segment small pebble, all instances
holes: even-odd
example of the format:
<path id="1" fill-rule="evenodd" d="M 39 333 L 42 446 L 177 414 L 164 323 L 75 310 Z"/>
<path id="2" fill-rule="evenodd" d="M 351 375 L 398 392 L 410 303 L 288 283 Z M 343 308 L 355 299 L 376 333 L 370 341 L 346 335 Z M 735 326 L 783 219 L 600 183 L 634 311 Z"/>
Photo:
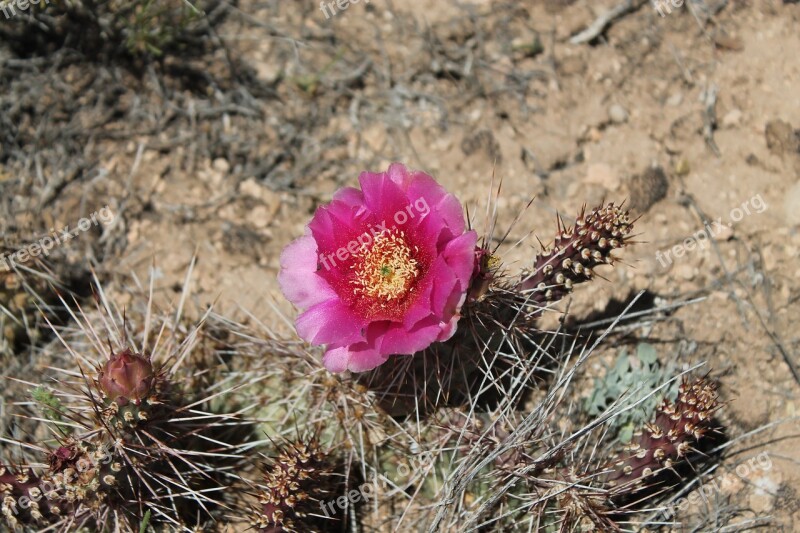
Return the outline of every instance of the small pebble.
<path id="1" fill-rule="evenodd" d="M 733 109 L 724 115 L 722 122 L 723 127 L 730 128 L 739 126 L 741 122 L 742 114 L 741 110 L 737 109 Z"/>
<path id="2" fill-rule="evenodd" d="M 788 224 L 795 226 L 800 225 L 800 183 L 796 183 L 788 190 L 785 196 L 784 203 L 785 219 Z"/>
<path id="3" fill-rule="evenodd" d="M 609 108 L 608 113 L 610 120 L 614 123 L 619 124 L 627 122 L 629 116 L 627 110 L 619 104 L 614 104 Z"/>
<path id="4" fill-rule="evenodd" d="M 668 98 L 666 102 L 668 106 L 676 107 L 680 105 L 683 101 L 683 94 L 679 92 L 672 95 Z"/>

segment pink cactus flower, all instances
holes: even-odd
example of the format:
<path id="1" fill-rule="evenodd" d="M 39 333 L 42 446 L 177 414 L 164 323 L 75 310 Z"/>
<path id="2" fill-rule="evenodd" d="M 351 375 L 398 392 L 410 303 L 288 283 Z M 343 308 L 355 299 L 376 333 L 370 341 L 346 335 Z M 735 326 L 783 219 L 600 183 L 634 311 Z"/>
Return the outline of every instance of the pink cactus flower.
<path id="1" fill-rule="evenodd" d="M 453 195 L 449 194 L 429 175 L 408 169 L 401 164 L 392 164 L 386 173 L 363 172 L 359 177 L 361 190 L 349 187 L 338 191 L 330 204 L 319 207 L 304 234 L 285 248 L 280 259 L 279 283 L 285 296 L 304 312 L 297 318 L 296 327 L 299 335 L 312 344 L 327 345 L 323 363 L 332 372 L 363 372 L 379 366 L 392 355 L 411 354 L 425 349 L 433 343 L 447 340 L 454 334 L 474 268 L 477 233 L 467 230 L 461 205 Z"/>

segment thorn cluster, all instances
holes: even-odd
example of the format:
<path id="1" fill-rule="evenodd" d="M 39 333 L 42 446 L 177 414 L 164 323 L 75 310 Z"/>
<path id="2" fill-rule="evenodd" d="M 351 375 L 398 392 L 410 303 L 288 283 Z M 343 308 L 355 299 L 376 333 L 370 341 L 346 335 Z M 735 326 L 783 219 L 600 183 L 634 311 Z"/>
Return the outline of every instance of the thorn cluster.
<path id="1" fill-rule="evenodd" d="M 575 285 L 592 280 L 594 276 L 593 269 L 598 266 L 615 262 L 612 252 L 629 244 L 629 236 L 634 226 L 628 211 L 613 203 L 595 208 L 587 214 L 584 208 L 578 218 L 574 227 L 566 227 L 559 218 L 559 234 L 550 248 L 545 250 L 535 258 L 533 271 L 526 275 L 517 286 L 518 290 L 522 291 L 531 303 L 543 303 L 558 301 L 570 293 Z"/>
<path id="2" fill-rule="evenodd" d="M 678 397 L 674 403 L 665 399 L 658 409 L 654 420 L 646 425 L 643 430 L 636 433 L 633 440 L 619 456 L 605 480 L 609 487 L 617 487 L 621 493 L 629 489 L 638 490 L 647 478 L 652 476 L 662 470 L 670 468 L 690 452 L 693 444 L 699 440 L 712 429 L 712 419 L 715 413 L 720 407 L 716 384 L 706 377 L 690 382 L 685 378 L 680 387 Z"/>
<path id="3" fill-rule="evenodd" d="M 0 514 L 10 529 L 14 529 L 23 524 L 40 522 L 45 514 L 50 514 L 50 509 L 47 500 L 42 498 L 42 492 L 40 488 L 41 480 L 31 471 L 26 472 L 8 467 L 0 464 Z M 25 497 L 30 503 L 26 508 L 22 508 L 19 503 Z"/>
<path id="4" fill-rule="evenodd" d="M 0 496 L 2 500 L 2 516 L 12 529 L 22 524 L 45 523 L 59 517 L 68 516 L 78 509 L 96 511 L 107 497 L 109 491 L 114 491 L 122 465 L 115 460 L 111 452 L 86 442 L 70 440 L 49 455 L 49 468 L 39 476 L 31 470 L 26 472 L 0 466 Z"/>
<path id="5" fill-rule="evenodd" d="M 319 503 L 331 493 L 332 468 L 316 439 L 312 438 L 307 443 L 300 441 L 283 445 L 279 453 L 264 473 L 264 483 L 259 494 L 259 507 L 254 509 L 250 518 L 250 523 L 253 528 L 264 533 L 291 533 L 298 532 L 314 533 L 321 520 Z"/>

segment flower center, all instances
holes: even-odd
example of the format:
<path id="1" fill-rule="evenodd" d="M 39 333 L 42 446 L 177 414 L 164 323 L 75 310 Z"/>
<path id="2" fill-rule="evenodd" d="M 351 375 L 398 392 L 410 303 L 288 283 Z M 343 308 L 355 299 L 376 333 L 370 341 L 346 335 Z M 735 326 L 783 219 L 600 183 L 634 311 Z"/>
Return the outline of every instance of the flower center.
<path id="1" fill-rule="evenodd" d="M 364 245 L 355 255 L 357 261 L 351 266 L 355 271 L 355 278 L 350 282 L 355 286 L 354 293 L 391 300 L 404 296 L 408 291 L 419 273 L 417 262 L 412 256 L 412 251 L 406 242 L 404 232 L 391 229 L 376 236 L 371 246 Z"/>

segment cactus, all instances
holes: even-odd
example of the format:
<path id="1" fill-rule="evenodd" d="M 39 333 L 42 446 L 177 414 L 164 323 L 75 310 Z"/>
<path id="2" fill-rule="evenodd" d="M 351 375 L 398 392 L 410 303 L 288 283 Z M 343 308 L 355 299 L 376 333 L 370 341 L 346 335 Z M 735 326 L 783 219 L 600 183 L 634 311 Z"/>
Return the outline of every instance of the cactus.
<path id="1" fill-rule="evenodd" d="M 363 530 L 447 530 L 456 526 L 481 530 L 566 532 L 584 529 L 619 531 L 622 518 L 652 499 L 644 490 L 658 483 L 658 473 L 683 459 L 697 440 L 711 430 L 711 418 L 719 406 L 714 385 L 706 379 L 682 383 L 677 400 L 639 406 L 654 410 L 648 425 L 618 454 L 613 439 L 621 422 L 638 426 L 613 401 L 630 383 L 628 366 L 620 365 L 606 382 L 598 382 L 590 403 L 596 411 L 575 413 L 585 395 L 570 386 L 592 350 L 573 358 L 574 344 L 558 342 L 564 332 L 540 332 L 536 323 L 544 309 L 593 277 L 594 268 L 615 263 L 613 252 L 631 243 L 632 221 L 621 207 L 610 204 L 580 214 L 573 229 L 558 221 L 558 235 L 552 247 L 537 256 L 530 271 L 516 276 L 506 273 L 488 236 L 476 251 L 474 272 L 455 336 L 411 357 L 395 357 L 378 369 L 361 375 L 331 374 L 321 365 L 319 352 L 300 342 L 275 338 L 268 326 L 260 331 L 209 312 L 199 326 L 136 298 L 123 313 L 98 286 L 96 309 L 69 311 L 76 324 L 56 329 L 58 339 L 42 348 L 60 374 L 51 382 L 27 381 L 40 412 L 25 419 L 34 428 L 18 444 L 28 467 L 0 470 L 3 525 L 32 529 L 155 530 L 210 529 L 215 521 L 233 520 L 262 533 L 344 530 L 356 523 Z M 352 499 L 354 479 L 367 481 L 379 493 L 368 513 Z M 662 380 L 654 364 L 641 369 L 651 390 Z M 547 342 L 553 345 L 549 368 L 540 362 Z M 12 507 L 23 497 L 38 501 L 24 509 Z M 257 480 L 253 467 L 262 457 L 268 457 Z M 555 380 L 539 372 L 557 368 Z M 589 418 L 587 426 L 575 428 L 575 421 Z M 255 418 L 241 420 L 250 407 Z"/>
<path id="2" fill-rule="evenodd" d="M 631 244 L 630 236 L 634 222 L 630 218 L 629 212 L 612 203 L 592 209 L 587 215 L 584 206 L 573 227 L 567 227 L 559 217 L 558 224 L 559 233 L 553 244 L 536 257 L 533 270 L 523 276 L 516 288 L 527 297 L 529 303 L 541 306 L 551 302 L 559 301 L 572 292 L 575 285 L 594 280 L 594 269 L 602 265 L 613 265 L 617 259 L 611 253 Z"/>
<path id="3" fill-rule="evenodd" d="M 654 419 L 634 434 L 634 438 L 617 457 L 604 479 L 606 485 L 618 495 L 627 495 L 649 486 L 648 480 L 663 470 L 671 468 L 691 451 L 692 445 L 713 429 L 713 416 L 720 407 L 716 384 L 705 377 L 690 381 L 684 379 L 680 386 L 677 398 L 674 402 L 665 398 L 657 410 Z"/>
<path id="4" fill-rule="evenodd" d="M 316 437 L 285 443 L 280 446 L 278 454 L 264 472 L 264 483 L 258 494 L 259 505 L 252 510 L 249 522 L 253 529 L 265 533 L 290 533 L 330 531 L 341 518 L 335 514 L 330 514 L 327 505 L 330 500 L 338 495 L 336 488 L 342 484 L 336 480 L 335 466 L 327 454 L 322 451 Z"/>
<path id="5" fill-rule="evenodd" d="M 37 475 L 31 468 L 26 471 L 0 466 L 0 493 L 4 502 L 2 513 L 7 525 L 13 529 L 23 525 L 39 525 L 65 523 L 83 524 L 101 508 L 115 489 L 120 484 L 122 467 L 121 463 L 115 460 L 112 451 L 86 441 L 68 439 L 48 456 L 49 467 L 42 473 Z"/>
<path id="6" fill-rule="evenodd" d="M 238 377 L 211 366 L 212 376 L 175 362 L 197 363 L 217 342 L 202 335 L 198 326 L 186 328 L 184 320 L 137 307 L 125 312 L 124 330 L 119 329 L 116 319 L 124 315 L 109 312 L 113 307 L 100 287 L 96 311 L 82 309 L 71 313 L 78 325 L 58 332 L 60 344 L 52 343 L 45 350 L 60 350 L 74 357 L 73 362 L 54 354 L 54 369 L 63 368 L 54 385 L 39 386 L 34 391 L 49 433 L 61 436 L 48 460 L 50 468 L 36 475 L 40 482 L 53 484 L 51 507 L 60 509 L 60 513 L 41 513 L 40 522 L 55 526 L 78 523 L 103 531 L 113 518 L 124 530 L 140 523 L 148 510 L 153 525 L 178 528 L 189 522 L 201 525 L 219 515 L 233 495 L 224 490 L 229 484 L 233 468 L 244 461 L 242 450 L 248 447 L 254 424 L 242 418 L 242 411 L 233 409 L 237 401 L 233 392 L 242 385 Z M 152 352 L 134 347 L 153 344 L 142 332 L 172 333 L 156 342 Z M 103 337 L 102 327 L 112 346 L 107 350 L 96 339 Z M 113 341 L 122 344 L 114 350 Z M 211 386 L 202 382 L 211 379 Z"/>
<path id="7" fill-rule="evenodd" d="M 651 421 L 635 434 L 634 440 L 611 458 L 603 460 L 600 467 L 591 467 L 589 458 L 574 453 L 561 455 L 557 465 L 537 470 L 528 458 L 518 470 L 526 481 L 526 492 L 533 494 L 532 514 L 554 531 L 572 531 L 590 529 L 605 531 L 622 531 L 621 524 L 638 508 L 653 508 L 652 499 L 659 494 L 660 484 L 659 473 L 677 466 L 679 462 L 687 457 L 693 445 L 713 428 L 712 421 L 714 414 L 720 407 L 715 384 L 706 377 L 691 381 L 683 379 L 675 402 L 666 399 L 657 407 Z"/>
<path id="8" fill-rule="evenodd" d="M 429 411 L 440 405 L 457 405 L 488 385 L 497 393 L 503 394 L 503 385 L 498 377 L 510 365 L 521 364 L 519 359 L 501 361 L 501 353 L 520 354 L 537 350 L 530 341 L 537 331 L 535 322 L 547 305 L 562 299 L 577 285 L 594 279 L 594 269 L 602 265 L 613 265 L 616 259 L 611 252 L 631 244 L 630 236 L 633 226 L 629 213 L 612 203 L 587 211 L 582 210 L 574 227 L 568 228 L 558 218 L 558 234 L 553 245 L 535 258 L 533 271 L 522 274 L 519 279 L 509 279 L 500 274 L 502 268 L 499 258 L 485 246 L 477 248 L 473 282 L 462 311 L 462 324 L 451 339 L 443 343 L 437 343 L 413 357 L 395 356 L 375 370 L 358 376 L 358 381 L 377 394 L 383 408 L 393 414 L 411 413 L 419 406 Z"/>
<path id="9" fill-rule="evenodd" d="M 59 511 L 57 507 L 51 509 L 46 500 L 41 501 L 40 479 L 31 471 L 27 472 L 0 464 L 0 497 L 2 501 L 0 505 L 0 514 L 9 528 L 15 529 L 24 524 L 41 522 L 45 516 Z M 20 501 L 26 501 L 24 506 L 20 505 Z"/>

